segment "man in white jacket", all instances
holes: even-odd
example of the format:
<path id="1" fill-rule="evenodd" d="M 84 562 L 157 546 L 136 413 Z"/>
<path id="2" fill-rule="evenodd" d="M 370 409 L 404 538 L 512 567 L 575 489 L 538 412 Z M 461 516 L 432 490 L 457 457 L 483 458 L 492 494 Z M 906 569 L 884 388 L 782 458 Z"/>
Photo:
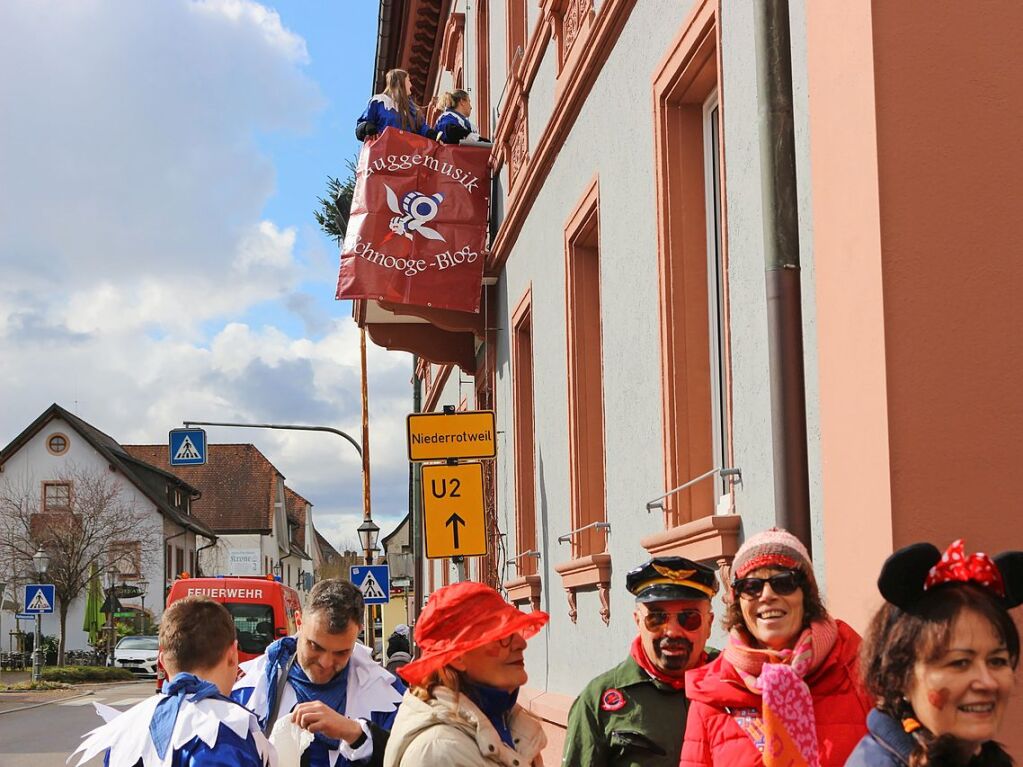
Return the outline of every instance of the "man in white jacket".
<path id="1" fill-rule="evenodd" d="M 369 648 L 357 642 L 364 606 L 361 592 L 348 581 L 332 579 L 318 582 L 310 592 L 305 609 L 296 616 L 297 636 L 282 638 L 269 646 L 265 654 L 241 665 L 245 675 L 236 683 L 231 696 L 254 712 L 267 733 L 279 719 L 290 716 L 295 723 L 316 736 L 303 755 L 302 765 L 310 767 L 368 767 L 381 763 L 387 738 L 404 691 L 404 685 L 374 661 Z"/>

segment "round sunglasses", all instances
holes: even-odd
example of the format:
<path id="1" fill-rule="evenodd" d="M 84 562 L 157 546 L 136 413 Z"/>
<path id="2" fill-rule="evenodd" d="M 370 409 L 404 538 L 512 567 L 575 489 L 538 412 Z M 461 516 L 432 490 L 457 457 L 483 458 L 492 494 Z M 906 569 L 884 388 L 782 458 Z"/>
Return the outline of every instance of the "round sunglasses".
<path id="1" fill-rule="evenodd" d="M 792 594 L 804 584 L 804 577 L 800 571 L 786 571 L 766 578 L 750 577 L 735 580 L 732 585 L 733 591 L 737 595 L 751 599 L 761 597 L 765 584 L 770 584 L 772 590 L 776 595 L 785 596 Z"/>
<path id="2" fill-rule="evenodd" d="M 647 611 L 643 617 L 645 627 L 651 631 L 662 629 L 673 615 L 680 627 L 685 631 L 694 631 L 700 628 L 704 619 L 700 611 L 689 609 L 676 612 L 654 611 Z"/>

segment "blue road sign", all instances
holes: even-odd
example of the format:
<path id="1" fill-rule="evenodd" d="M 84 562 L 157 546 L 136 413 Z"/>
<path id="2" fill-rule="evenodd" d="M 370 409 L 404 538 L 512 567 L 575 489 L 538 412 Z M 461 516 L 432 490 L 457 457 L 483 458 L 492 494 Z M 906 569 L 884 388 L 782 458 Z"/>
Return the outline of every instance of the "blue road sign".
<path id="1" fill-rule="evenodd" d="M 350 566 L 350 579 L 354 585 L 362 591 L 366 604 L 384 604 L 389 602 L 389 565 L 371 565 L 369 566 Z"/>
<path id="2" fill-rule="evenodd" d="M 35 620 L 35 614 L 23 613 L 16 613 L 15 616 L 17 620 Z"/>
<path id="3" fill-rule="evenodd" d="M 169 432 L 169 447 L 170 465 L 174 466 L 185 465 L 201 465 L 206 463 L 207 455 L 207 446 L 205 429 L 174 429 Z"/>
<path id="4" fill-rule="evenodd" d="M 25 607 L 24 612 L 33 615 L 37 614 L 54 613 L 55 597 L 55 587 L 51 584 L 30 584 L 25 587 Z"/>

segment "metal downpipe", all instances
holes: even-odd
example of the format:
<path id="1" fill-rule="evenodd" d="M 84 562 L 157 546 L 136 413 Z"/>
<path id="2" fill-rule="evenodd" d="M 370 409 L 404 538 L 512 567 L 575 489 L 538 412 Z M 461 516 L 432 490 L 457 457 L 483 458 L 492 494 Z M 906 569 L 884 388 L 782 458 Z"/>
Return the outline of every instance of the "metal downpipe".
<path id="1" fill-rule="evenodd" d="M 791 49 L 788 0 L 758 0 L 754 1 L 759 105 L 758 123 L 760 146 L 770 374 L 776 523 L 798 537 L 811 550 L 811 535 L 800 273 L 797 184 L 794 140 Z"/>

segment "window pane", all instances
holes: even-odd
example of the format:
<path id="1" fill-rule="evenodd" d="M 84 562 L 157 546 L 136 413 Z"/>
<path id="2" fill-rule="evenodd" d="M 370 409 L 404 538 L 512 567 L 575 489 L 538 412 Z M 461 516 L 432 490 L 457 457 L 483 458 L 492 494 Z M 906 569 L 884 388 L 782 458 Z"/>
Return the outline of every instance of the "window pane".
<path id="1" fill-rule="evenodd" d="M 240 650 L 247 653 L 256 654 L 262 654 L 266 648 L 273 640 L 273 610 L 269 605 L 237 603 L 225 603 L 224 605 L 232 615 L 236 628 Z"/>

